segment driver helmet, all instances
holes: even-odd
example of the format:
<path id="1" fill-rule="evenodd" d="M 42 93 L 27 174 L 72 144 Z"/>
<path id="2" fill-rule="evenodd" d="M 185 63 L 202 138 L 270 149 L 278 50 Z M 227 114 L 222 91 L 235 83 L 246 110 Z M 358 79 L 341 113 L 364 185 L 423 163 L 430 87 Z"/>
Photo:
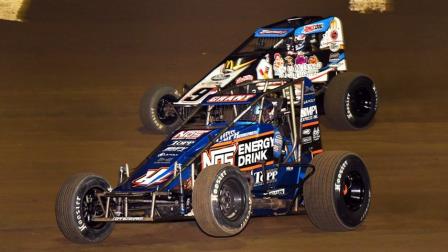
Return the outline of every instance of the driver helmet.
<path id="1" fill-rule="evenodd" d="M 254 120 L 256 120 L 260 114 L 261 112 L 262 116 L 262 121 L 265 122 L 269 122 L 273 120 L 273 113 L 274 104 L 270 101 L 266 99 L 265 99 L 263 103 L 263 107 L 262 109 L 260 103 L 258 103 L 255 107 L 254 105 L 253 112 Z"/>

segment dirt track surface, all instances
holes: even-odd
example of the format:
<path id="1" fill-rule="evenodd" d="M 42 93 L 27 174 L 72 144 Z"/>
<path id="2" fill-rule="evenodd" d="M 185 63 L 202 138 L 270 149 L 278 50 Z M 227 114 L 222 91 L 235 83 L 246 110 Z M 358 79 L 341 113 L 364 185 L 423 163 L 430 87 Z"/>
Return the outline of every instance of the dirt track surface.
<path id="1" fill-rule="evenodd" d="M 419 1 L 396 4 L 394 13 L 363 15 L 348 13 L 346 1 L 324 5 L 324 1 L 277 1 L 274 9 L 265 1 L 237 3 L 219 1 L 203 5 L 198 1 L 94 1 L 87 6 L 73 1 L 32 1 L 25 17 L 26 23 L 0 22 L 0 183 L 3 188 L 0 192 L 0 251 L 34 250 L 65 251 L 118 251 L 122 250 L 169 251 L 294 251 L 338 250 L 441 251 L 448 247 L 448 172 L 446 168 L 448 145 L 447 87 L 445 71 L 448 36 L 445 31 L 448 23 L 441 1 L 427 1 L 424 7 Z M 233 238 L 219 239 L 211 238 L 202 233 L 194 222 L 164 223 L 159 224 L 117 225 L 109 239 L 99 245 L 81 246 L 67 242 L 57 228 L 54 216 L 54 201 L 59 186 L 71 174 L 83 171 L 92 171 L 116 183 L 118 166 L 126 161 L 135 167 L 164 137 L 160 135 L 152 135 L 141 130 L 137 112 L 139 100 L 145 90 L 156 83 L 171 83 L 179 88 L 185 82 L 193 84 L 257 27 L 289 16 L 314 14 L 340 16 L 344 22 L 349 68 L 354 71 L 366 72 L 374 78 L 380 91 L 381 105 L 375 125 L 368 130 L 356 132 L 339 132 L 323 128 L 324 147 L 329 150 L 343 149 L 354 151 L 362 155 L 368 165 L 373 185 L 373 202 L 367 221 L 358 231 L 343 233 L 325 233 L 314 228 L 305 215 L 273 218 L 253 218 L 243 233 Z"/>

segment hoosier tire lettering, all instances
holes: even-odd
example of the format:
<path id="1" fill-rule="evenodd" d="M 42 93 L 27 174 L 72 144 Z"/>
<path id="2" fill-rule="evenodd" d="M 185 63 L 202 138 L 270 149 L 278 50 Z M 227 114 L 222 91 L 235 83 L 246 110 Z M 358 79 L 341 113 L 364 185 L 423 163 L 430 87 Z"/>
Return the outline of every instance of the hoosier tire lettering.
<path id="1" fill-rule="evenodd" d="M 65 237 L 69 240 L 76 243 L 95 243 L 100 242 L 107 238 L 111 233 L 115 224 L 111 222 L 96 222 L 92 221 L 93 215 L 101 215 L 102 213 L 98 212 L 97 203 L 97 197 L 95 197 L 95 193 L 103 192 L 107 191 L 110 186 L 108 182 L 102 178 L 93 174 L 79 174 L 69 178 L 61 187 L 58 193 L 55 206 L 56 221 L 60 230 Z"/>
<path id="2" fill-rule="evenodd" d="M 225 237 L 235 235 L 242 231 L 247 224 L 250 218 L 252 208 L 252 204 L 248 181 L 244 178 L 236 167 L 229 165 L 212 165 L 201 171 L 196 181 L 193 193 L 193 207 L 194 215 L 199 226 L 206 234 L 217 237 Z"/>
<path id="3" fill-rule="evenodd" d="M 316 172 L 305 182 L 303 190 L 305 207 L 309 218 L 314 225 L 322 230 L 331 231 L 348 231 L 356 229 L 362 223 L 366 216 L 370 206 L 371 195 L 369 174 L 365 165 L 360 157 L 354 153 L 339 151 L 328 151 L 320 154 L 315 157 L 312 162 L 316 168 Z"/>

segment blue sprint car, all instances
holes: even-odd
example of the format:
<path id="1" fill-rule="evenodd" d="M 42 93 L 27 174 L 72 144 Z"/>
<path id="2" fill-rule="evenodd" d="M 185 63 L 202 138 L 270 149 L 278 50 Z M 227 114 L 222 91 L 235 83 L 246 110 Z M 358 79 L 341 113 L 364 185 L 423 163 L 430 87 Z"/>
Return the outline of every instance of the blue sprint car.
<path id="1" fill-rule="evenodd" d="M 102 241 L 110 235 L 116 222 L 152 222 L 188 219 L 195 220 L 203 232 L 214 237 L 224 237 L 236 235 L 242 231 L 253 216 L 273 216 L 294 214 L 305 210 L 312 223 L 321 230 L 340 231 L 354 230 L 365 220 L 371 200 L 370 180 L 365 163 L 357 154 L 345 151 L 322 151 L 321 136 L 315 90 L 312 82 L 307 77 L 298 79 L 284 78 L 261 80 L 250 80 L 218 90 L 189 111 L 189 116 L 139 165 L 130 172 L 127 164 L 120 167 L 119 184 L 113 187 L 102 177 L 92 174 L 79 174 L 69 178 L 62 186 L 56 199 L 56 221 L 65 238 L 77 243 L 93 243 Z"/>

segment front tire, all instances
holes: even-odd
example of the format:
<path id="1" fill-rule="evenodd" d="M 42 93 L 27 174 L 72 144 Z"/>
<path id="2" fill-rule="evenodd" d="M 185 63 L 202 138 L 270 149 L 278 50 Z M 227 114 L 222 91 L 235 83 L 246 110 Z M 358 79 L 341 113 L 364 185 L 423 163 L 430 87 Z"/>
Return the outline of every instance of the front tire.
<path id="1" fill-rule="evenodd" d="M 378 102 L 378 94 L 373 80 L 367 76 L 362 74 L 346 72 L 347 73 L 340 73 L 331 80 L 324 94 L 324 106 L 325 116 L 323 121 L 331 128 L 342 130 L 356 130 L 368 127 L 372 122 L 376 113 Z"/>
<path id="2" fill-rule="evenodd" d="M 366 166 L 358 155 L 349 152 L 337 151 L 330 151 L 317 155 L 312 162 L 316 169 L 315 173 L 305 182 L 303 190 L 305 206 L 308 216 L 312 223 L 320 229 L 327 231 L 347 231 L 356 229 L 365 219 L 370 205 L 371 198 L 370 181 Z"/>
<path id="3" fill-rule="evenodd" d="M 201 171 L 198 177 L 193 190 L 193 209 L 195 218 L 200 228 L 207 234 L 216 237 L 226 237 L 235 235 L 239 233 L 244 229 L 248 222 L 251 214 L 252 205 L 248 181 L 242 175 L 238 168 L 228 165 L 212 165 Z"/>
<path id="4" fill-rule="evenodd" d="M 96 194 L 109 190 L 110 186 L 106 180 L 98 176 L 91 174 L 78 174 L 68 179 L 61 187 L 58 193 L 55 206 L 56 221 L 60 230 L 65 237 L 69 240 L 76 243 L 97 243 L 106 239 L 111 233 L 115 224 L 111 222 L 95 222 L 91 220 L 93 215 L 99 215 L 103 214 L 97 198 Z"/>
<path id="5" fill-rule="evenodd" d="M 141 121 L 146 129 L 153 131 L 157 131 L 163 133 L 169 132 L 173 130 L 178 126 L 181 121 L 172 104 L 177 101 L 178 101 L 181 95 L 177 90 L 171 87 L 167 86 L 159 86 L 151 89 L 147 91 L 141 99 L 139 112 Z"/>

